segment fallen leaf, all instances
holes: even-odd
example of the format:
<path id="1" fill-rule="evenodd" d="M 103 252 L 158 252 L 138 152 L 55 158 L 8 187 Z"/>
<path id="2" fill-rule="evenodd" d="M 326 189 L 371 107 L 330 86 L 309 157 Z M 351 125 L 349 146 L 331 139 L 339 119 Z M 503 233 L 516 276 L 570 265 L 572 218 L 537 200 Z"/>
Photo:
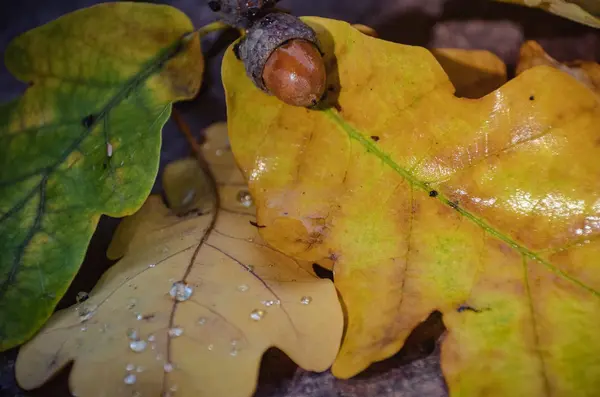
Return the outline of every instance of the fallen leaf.
<path id="1" fill-rule="evenodd" d="M 57 312 L 35 338 L 21 348 L 16 365 L 17 380 L 24 389 L 31 389 L 40 386 L 71 360 L 75 360 L 70 379 L 71 390 L 78 396 L 155 396 L 159 395 L 194 396 L 251 396 L 255 387 L 262 354 L 272 345 L 279 348 L 306 370 L 323 371 L 331 365 L 339 348 L 343 323 L 342 313 L 333 283 L 316 277 L 297 262 L 266 246 L 250 224 L 254 211 L 241 175 L 235 166 L 231 152 L 224 144 L 227 136 L 225 123 L 207 130 L 208 144 L 203 147 L 219 187 L 220 209 L 202 214 L 193 211 L 179 217 L 163 204 L 159 196 L 151 196 L 140 211 L 122 222 L 109 249 L 110 257 L 126 255 L 104 275 L 83 305 Z M 169 197 L 187 197 L 190 188 L 195 189 L 206 181 L 195 159 L 186 159 L 169 165 L 165 171 L 165 187 L 182 190 L 187 194 L 170 192 Z M 193 191 L 197 208 L 207 208 L 206 196 Z"/>
<path id="2" fill-rule="evenodd" d="M 503 2 L 517 4 L 535 8 L 536 7 L 551 13 L 582 24 L 596 28 L 600 28 L 600 2 L 597 0 L 496 0 Z"/>
<path id="3" fill-rule="evenodd" d="M 338 377 L 347 378 L 398 351 L 413 328 L 438 309 L 448 330 L 442 345 L 442 368 L 452 396 L 595 396 L 600 388 L 600 263 L 597 259 L 600 254 L 600 100 L 593 92 L 565 73 L 545 66 L 530 69 L 480 100 L 455 98 L 451 82 L 430 52 L 423 48 L 397 44 L 365 36 L 344 22 L 318 18 L 304 18 L 317 32 L 325 54 L 330 96 L 323 101 L 336 107 L 316 110 L 289 106 L 255 88 L 243 74 L 243 66 L 228 49 L 222 66 L 232 150 L 255 198 L 260 234 L 268 244 L 293 257 L 318 263 L 324 260 L 334 260 L 334 279 L 347 313 L 345 337 L 332 371 Z"/>
<path id="4" fill-rule="evenodd" d="M 446 48 L 431 49 L 434 56 L 446 73 L 456 90 L 455 96 L 476 99 L 484 96 L 502 86 L 507 81 L 506 70 L 506 66 L 502 60 L 497 56 L 489 51 Z"/>
<path id="5" fill-rule="evenodd" d="M 570 74 L 571 75 L 597 93 L 600 94 L 600 66 L 598 63 L 589 61 L 574 61 L 566 63 L 559 62 L 547 54 L 541 46 L 536 41 L 527 41 L 521 46 L 518 63 L 516 69 L 516 74 L 518 75 L 531 68 L 542 65 L 550 66 Z"/>
<path id="6" fill-rule="evenodd" d="M 30 338 L 49 317 L 79 268 L 101 213 L 116 217 L 132 214 L 141 206 L 149 193 L 157 173 L 161 139 L 160 132 L 170 113 L 172 102 L 193 97 L 199 89 L 203 65 L 198 35 L 182 37 L 194 29 L 189 19 L 177 9 L 167 6 L 124 2 L 102 4 L 79 10 L 25 33 L 11 42 L 6 51 L 6 66 L 14 76 L 30 85 L 22 97 L 0 107 L 0 269 L 0 351 L 21 343 Z"/>

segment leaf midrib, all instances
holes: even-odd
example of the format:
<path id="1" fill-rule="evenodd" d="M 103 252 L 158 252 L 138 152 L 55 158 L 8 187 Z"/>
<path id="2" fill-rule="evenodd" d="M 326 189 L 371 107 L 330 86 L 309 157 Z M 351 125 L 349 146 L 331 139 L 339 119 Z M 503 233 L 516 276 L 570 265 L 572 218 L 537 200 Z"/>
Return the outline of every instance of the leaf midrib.
<path id="1" fill-rule="evenodd" d="M 541 257 L 536 253 L 493 227 L 483 219 L 456 204 L 440 191 L 434 198 L 454 209 L 460 214 L 483 229 L 486 232 L 508 244 L 525 258 L 531 259 L 540 263 L 556 274 L 586 290 L 600 299 L 600 292 L 571 276 L 555 265 Z M 366 150 L 376 156 L 395 171 L 411 185 L 425 192 L 429 192 L 431 190 L 429 185 L 425 182 L 418 179 L 398 164 L 386 153 L 381 150 L 375 143 L 368 139 L 342 117 L 335 109 L 329 108 L 322 112 L 328 117 L 352 139 L 357 141 L 366 148 Z"/>

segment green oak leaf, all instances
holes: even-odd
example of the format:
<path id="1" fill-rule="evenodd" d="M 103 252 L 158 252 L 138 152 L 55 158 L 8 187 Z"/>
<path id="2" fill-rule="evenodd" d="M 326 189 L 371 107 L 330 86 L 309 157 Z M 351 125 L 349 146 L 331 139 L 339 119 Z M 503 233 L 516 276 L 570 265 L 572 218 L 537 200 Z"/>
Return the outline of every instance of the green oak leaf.
<path id="1" fill-rule="evenodd" d="M 173 7 L 159 5 L 123 2 L 102 4 L 74 12 L 30 31 L 15 39 L 6 50 L 5 59 L 8 70 L 20 80 L 31 84 L 22 97 L 0 107 L 0 352 L 26 341 L 45 323 L 77 272 L 101 214 L 117 217 L 128 215 L 139 209 L 150 192 L 158 169 L 162 127 L 170 115 L 172 102 L 193 97 L 199 89 L 203 68 L 199 38 L 187 16 Z"/>

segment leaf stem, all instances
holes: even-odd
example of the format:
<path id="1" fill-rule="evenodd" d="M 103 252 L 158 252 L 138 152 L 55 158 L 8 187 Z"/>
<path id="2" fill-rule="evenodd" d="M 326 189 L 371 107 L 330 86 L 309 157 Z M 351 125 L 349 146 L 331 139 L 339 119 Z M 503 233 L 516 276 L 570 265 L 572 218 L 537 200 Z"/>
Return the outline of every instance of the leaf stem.
<path id="1" fill-rule="evenodd" d="M 200 39 L 201 38 L 210 33 L 230 28 L 230 25 L 224 23 L 220 21 L 215 21 L 197 29 L 194 33 L 198 33 Z"/>

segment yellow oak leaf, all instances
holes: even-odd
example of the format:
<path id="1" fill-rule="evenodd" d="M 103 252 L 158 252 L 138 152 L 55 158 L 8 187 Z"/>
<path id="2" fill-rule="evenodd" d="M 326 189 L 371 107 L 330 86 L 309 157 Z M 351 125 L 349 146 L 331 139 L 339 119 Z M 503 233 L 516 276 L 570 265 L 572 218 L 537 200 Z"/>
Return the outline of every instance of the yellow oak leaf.
<path id="1" fill-rule="evenodd" d="M 328 280 L 318 278 L 303 265 L 265 245 L 252 224 L 254 209 L 241 175 L 226 144 L 226 124 L 219 124 L 207 130 L 208 142 L 203 148 L 219 191 L 219 204 L 205 192 L 208 181 L 194 158 L 170 164 L 165 171 L 165 187 L 172 209 L 166 207 L 159 196 L 151 196 L 137 213 L 121 222 L 109 251 L 110 257 L 124 257 L 105 273 L 85 302 L 54 314 L 37 336 L 21 348 L 16 365 L 16 374 L 19 385 L 26 389 L 37 388 L 68 363 L 75 360 L 69 381 L 72 392 L 81 397 L 119 396 L 251 396 L 255 388 L 262 354 L 271 346 L 277 346 L 304 369 L 323 371 L 331 365 L 339 348 L 343 323 L 342 313 L 333 284 Z"/>
<path id="2" fill-rule="evenodd" d="M 373 362 L 389 357 L 399 350 L 412 329 L 436 310 L 441 312 L 448 331 L 442 345 L 441 365 L 452 396 L 595 396 L 600 388 L 600 270 L 600 100 L 592 91 L 568 75 L 546 65 L 532 68 L 479 100 L 457 98 L 449 78 L 431 53 L 424 48 L 402 45 L 366 36 L 344 22 L 320 18 L 303 18 L 318 34 L 328 72 L 328 96 L 319 110 L 289 106 L 255 88 L 231 50 L 226 51 L 222 71 L 228 109 L 229 132 L 232 149 L 256 202 L 261 236 L 274 247 L 300 260 L 333 262 L 334 279 L 347 314 L 345 337 L 332 371 L 338 378 L 352 377 Z"/>

